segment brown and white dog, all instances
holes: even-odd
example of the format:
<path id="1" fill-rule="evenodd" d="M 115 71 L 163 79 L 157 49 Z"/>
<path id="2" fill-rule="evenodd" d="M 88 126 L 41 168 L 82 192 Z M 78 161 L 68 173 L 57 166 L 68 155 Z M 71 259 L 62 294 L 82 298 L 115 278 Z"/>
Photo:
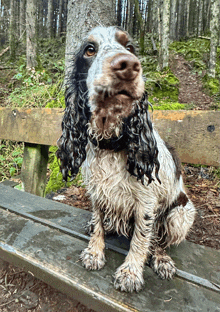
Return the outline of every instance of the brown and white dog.
<path id="1" fill-rule="evenodd" d="M 139 291 L 144 284 L 143 275 L 144 266 L 147 259 L 155 272 L 162 278 L 172 278 L 176 270 L 173 260 L 166 254 L 165 248 L 173 244 L 178 244 L 184 239 L 193 223 L 195 215 L 195 208 L 186 194 L 181 174 L 181 165 L 173 149 L 166 144 L 153 127 L 149 117 L 147 96 L 145 92 L 141 64 L 135 53 L 135 48 L 129 35 L 118 27 L 97 27 L 92 30 L 84 40 L 73 61 L 74 65 L 66 94 L 66 107 L 62 125 L 63 134 L 58 141 L 58 150 L 57 155 L 60 159 L 62 175 L 66 181 L 69 174 L 73 179 L 78 172 L 79 168 L 83 163 L 82 171 L 90 195 L 93 207 L 93 214 L 92 219 L 93 229 L 88 247 L 82 253 L 80 257 L 84 266 L 90 270 L 100 270 L 105 264 L 105 246 L 104 235 L 108 232 L 116 232 L 120 235 L 132 236 L 129 252 L 124 262 L 116 271 L 114 284 L 116 288 L 125 291 Z"/>

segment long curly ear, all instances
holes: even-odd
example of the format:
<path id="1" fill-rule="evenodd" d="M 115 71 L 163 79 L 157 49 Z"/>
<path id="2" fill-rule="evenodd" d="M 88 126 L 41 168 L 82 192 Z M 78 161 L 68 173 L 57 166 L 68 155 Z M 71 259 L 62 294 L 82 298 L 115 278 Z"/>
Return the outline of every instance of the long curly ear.
<path id="1" fill-rule="evenodd" d="M 73 69 L 72 74 L 69 80 L 69 86 L 66 92 L 65 100 L 66 106 L 64 115 L 62 123 L 62 134 L 57 143 L 58 147 L 57 156 L 60 160 L 60 168 L 64 179 L 66 182 L 70 171 L 71 180 L 75 178 L 83 161 L 85 160 L 86 156 L 86 147 L 88 139 L 87 131 L 87 127 L 88 121 L 90 117 L 90 112 L 87 104 L 88 102 L 86 85 L 86 81 L 85 77 L 86 73 L 79 73 L 77 66 L 77 60 Z M 80 58 L 76 55 L 75 60 Z"/>
<path id="2" fill-rule="evenodd" d="M 160 165 L 158 159 L 158 150 L 156 141 L 155 137 L 153 133 L 153 129 L 148 110 L 148 105 L 147 94 L 144 94 L 142 99 L 138 104 L 137 102 L 133 114 L 130 115 L 126 121 L 124 121 L 125 132 L 127 133 L 128 141 L 127 152 L 128 150 L 127 166 L 127 170 L 133 175 L 137 177 L 137 179 L 141 179 L 143 185 L 144 183 L 144 175 L 148 176 L 148 184 L 152 182 L 153 178 L 152 173 L 155 166 L 155 175 L 160 184 L 161 183 L 158 174 Z"/>

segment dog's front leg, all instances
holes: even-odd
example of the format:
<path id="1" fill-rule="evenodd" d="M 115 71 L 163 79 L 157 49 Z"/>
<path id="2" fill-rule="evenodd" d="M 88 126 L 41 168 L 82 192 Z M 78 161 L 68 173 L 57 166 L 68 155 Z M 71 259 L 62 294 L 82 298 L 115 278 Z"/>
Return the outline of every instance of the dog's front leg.
<path id="1" fill-rule="evenodd" d="M 120 289 L 122 291 L 131 292 L 136 291 L 140 291 L 144 284 L 143 273 L 144 268 L 148 253 L 152 236 L 152 231 L 154 216 L 149 214 L 144 211 L 143 207 L 141 207 L 135 211 L 135 224 L 134 231 L 131 242 L 129 252 L 125 259 L 124 263 L 116 270 L 115 277 L 114 285 L 116 289 Z"/>
<path id="2" fill-rule="evenodd" d="M 105 247 L 104 236 L 104 231 L 102 223 L 102 215 L 100 211 L 98 210 L 94 210 L 92 219 L 93 221 L 93 227 L 94 225 L 93 231 L 91 235 L 90 241 L 87 248 L 81 253 L 80 258 L 85 268 L 89 270 L 100 270 L 105 264 L 105 258 L 104 251 Z"/>

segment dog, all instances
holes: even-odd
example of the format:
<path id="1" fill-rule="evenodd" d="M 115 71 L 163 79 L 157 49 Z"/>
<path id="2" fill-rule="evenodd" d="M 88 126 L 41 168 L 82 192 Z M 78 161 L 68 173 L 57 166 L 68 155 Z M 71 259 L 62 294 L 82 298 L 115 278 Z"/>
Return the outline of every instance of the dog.
<path id="1" fill-rule="evenodd" d="M 150 119 L 148 109 L 149 104 L 146 93 L 141 64 L 136 55 L 136 49 L 128 33 L 117 27 L 95 27 L 83 41 L 73 60 L 73 69 L 69 79 L 69 85 L 66 91 L 66 106 L 62 124 L 62 135 L 58 141 L 58 147 L 57 156 L 60 160 L 60 167 L 65 181 L 69 176 L 74 178 L 83 164 L 82 171 L 93 206 L 91 238 L 87 248 L 80 255 L 84 267 L 89 270 L 101 270 L 105 264 L 105 233 L 113 232 L 131 237 L 130 248 L 124 262 L 116 271 L 114 277 L 114 285 L 116 289 L 127 292 L 140 291 L 144 284 L 143 273 L 144 267 L 147 261 L 155 272 L 163 279 L 172 279 L 176 271 L 175 265 L 171 257 L 167 255 L 165 249 L 173 244 L 179 244 L 186 236 L 194 221 L 196 211 L 193 204 L 186 194 L 181 173 L 181 164 L 173 148 L 164 142 L 154 128 Z"/>

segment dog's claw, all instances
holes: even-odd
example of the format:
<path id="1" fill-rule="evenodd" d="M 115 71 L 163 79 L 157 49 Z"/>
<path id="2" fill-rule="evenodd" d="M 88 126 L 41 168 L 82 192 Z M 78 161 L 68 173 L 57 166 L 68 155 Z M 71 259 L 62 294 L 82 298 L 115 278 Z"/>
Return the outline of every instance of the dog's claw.
<path id="1" fill-rule="evenodd" d="M 91 252 L 93 251 L 88 248 L 87 248 L 81 253 L 80 258 L 84 267 L 89 270 L 99 270 L 103 268 L 105 264 L 106 260 L 105 259 L 104 253 L 100 252 L 100 253 L 95 252 L 97 253 Z"/>
<path id="2" fill-rule="evenodd" d="M 124 265 L 124 264 L 118 268 L 116 272 L 114 278 L 115 276 L 114 287 L 117 289 L 127 292 L 131 292 L 135 291 L 138 292 L 143 288 L 144 282 L 143 276 L 141 272 L 143 270 L 139 270 L 133 265 Z"/>
<path id="3" fill-rule="evenodd" d="M 167 255 L 165 254 L 164 256 L 160 257 L 153 256 L 152 261 L 151 259 L 150 265 L 154 272 L 162 279 L 168 279 L 168 280 L 173 278 L 176 272 L 176 269 L 174 261 Z"/>

